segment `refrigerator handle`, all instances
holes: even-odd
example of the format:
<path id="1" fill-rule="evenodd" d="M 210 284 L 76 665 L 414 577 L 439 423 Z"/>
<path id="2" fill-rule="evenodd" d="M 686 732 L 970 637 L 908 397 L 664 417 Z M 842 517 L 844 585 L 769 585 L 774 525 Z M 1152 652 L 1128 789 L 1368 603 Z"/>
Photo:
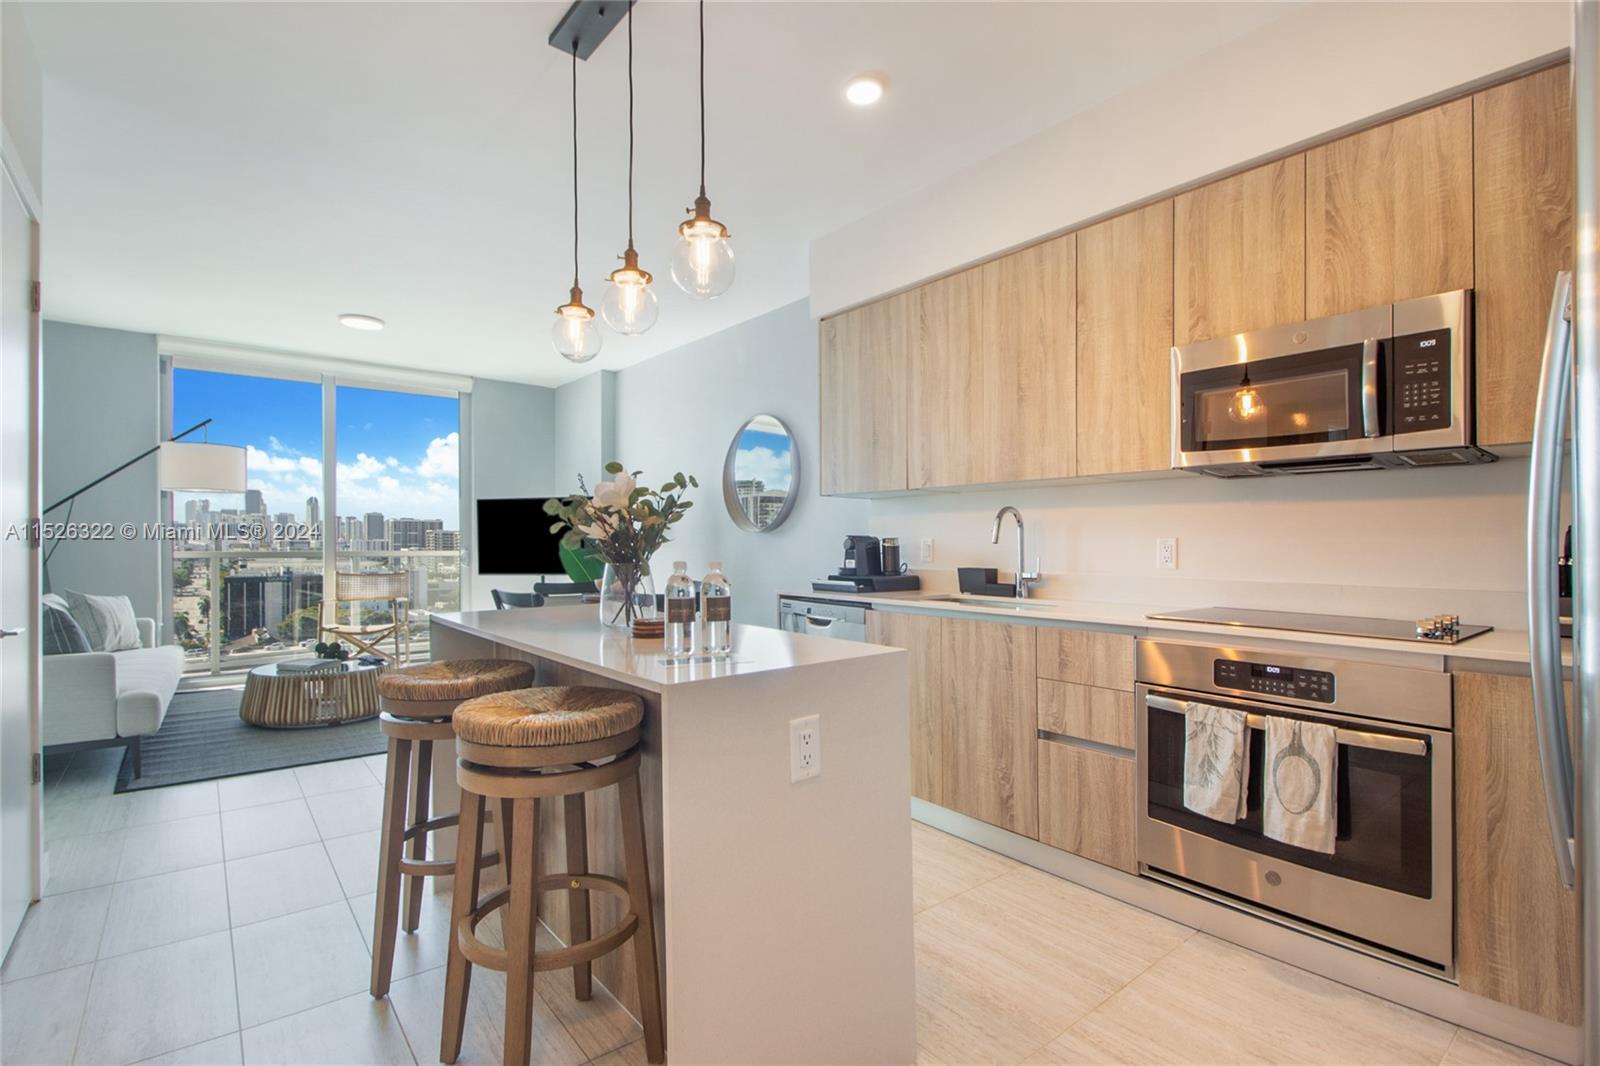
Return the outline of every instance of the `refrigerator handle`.
<path id="1" fill-rule="evenodd" d="M 1564 271 L 1557 275 L 1545 340 L 1533 432 L 1528 495 L 1528 567 L 1530 664 L 1536 731 L 1548 819 L 1560 878 L 1569 889 L 1575 887 L 1575 808 L 1574 771 L 1562 674 L 1556 554 L 1558 544 L 1564 444 L 1572 381 L 1571 273 Z"/>

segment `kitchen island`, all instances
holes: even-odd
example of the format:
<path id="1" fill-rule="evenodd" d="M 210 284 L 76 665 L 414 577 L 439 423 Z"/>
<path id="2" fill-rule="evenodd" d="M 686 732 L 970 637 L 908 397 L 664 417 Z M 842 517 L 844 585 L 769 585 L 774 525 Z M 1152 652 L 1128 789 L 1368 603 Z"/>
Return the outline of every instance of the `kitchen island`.
<path id="1" fill-rule="evenodd" d="M 661 643 L 600 626 L 594 606 L 435 614 L 431 623 L 432 658 L 517 658 L 536 664 L 539 684 L 596 685 L 636 692 L 644 701 L 642 786 L 666 1008 L 667 1051 L 670 1062 L 911 1062 L 916 1057 L 911 892 L 907 655 L 900 650 L 736 625 L 730 658 L 668 662 Z M 590 864 L 598 872 L 622 875 L 620 833 L 614 790 L 589 795 Z M 820 774 L 791 783 L 790 722 L 813 714 L 820 718 Z M 620 949 L 597 961 L 594 976 L 638 1017 L 632 952 Z M 553 871 L 565 868 L 564 829 L 557 804 L 544 804 L 539 825 L 541 865 Z M 435 804 L 440 811 L 457 809 L 452 753 L 442 744 L 435 755 Z M 566 892 L 553 892 L 540 899 L 540 918 L 558 938 L 567 938 Z M 595 894 L 595 929 L 605 929 L 618 917 L 610 897 Z"/>

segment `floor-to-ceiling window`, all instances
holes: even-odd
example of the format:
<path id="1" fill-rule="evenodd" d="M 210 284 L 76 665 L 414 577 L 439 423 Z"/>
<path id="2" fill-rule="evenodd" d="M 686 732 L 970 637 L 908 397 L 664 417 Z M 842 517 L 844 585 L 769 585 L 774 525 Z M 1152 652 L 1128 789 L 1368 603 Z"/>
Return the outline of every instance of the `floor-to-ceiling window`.
<path id="1" fill-rule="evenodd" d="M 234 674 L 265 662 L 308 655 L 328 623 L 376 629 L 399 622 L 402 648 L 414 659 L 427 657 L 428 614 L 459 608 L 462 565 L 459 471 L 460 397 L 456 394 L 341 385 L 328 375 L 306 380 L 179 365 L 171 370 L 170 430 L 176 433 L 209 417 L 206 440 L 248 448 L 248 488 L 244 494 L 178 493 L 171 496 L 172 520 L 183 535 L 173 541 L 171 614 L 174 639 L 185 648 L 190 675 Z M 340 571 L 390 571 L 405 588 L 398 601 L 336 602 L 332 596 L 338 582 L 330 567 Z"/>

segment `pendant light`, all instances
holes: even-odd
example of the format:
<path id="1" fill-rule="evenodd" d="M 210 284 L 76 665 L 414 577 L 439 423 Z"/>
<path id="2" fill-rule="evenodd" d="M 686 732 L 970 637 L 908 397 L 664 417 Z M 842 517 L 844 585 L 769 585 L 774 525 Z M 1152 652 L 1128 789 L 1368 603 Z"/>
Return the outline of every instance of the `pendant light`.
<path id="1" fill-rule="evenodd" d="M 711 217 L 705 182 L 706 159 L 705 118 L 705 0 L 699 0 L 700 179 L 699 193 L 690 212 L 692 217 L 679 225 L 679 240 L 675 248 L 671 266 L 672 277 L 678 287 L 692 297 L 703 300 L 712 299 L 726 292 L 733 282 L 735 271 L 734 254 L 727 228 Z"/>
<path id="2" fill-rule="evenodd" d="M 1267 409 L 1257 389 L 1252 385 L 1246 368 L 1239 386 L 1232 396 L 1229 407 L 1229 415 L 1235 422 L 1242 423 L 1254 422 L 1265 416 Z"/>
<path id="3" fill-rule="evenodd" d="M 583 295 L 579 283 L 578 121 L 577 108 L 577 40 L 573 43 L 571 88 L 573 144 L 573 278 L 569 302 L 556 309 L 557 317 L 552 329 L 552 339 L 557 352 L 573 363 L 585 363 L 596 357 L 601 349 L 603 336 L 594 311 L 583 303 Z"/>
<path id="4" fill-rule="evenodd" d="M 652 275 L 640 269 L 633 239 L 634 108 L 632 15 L 635 0 L 630 0 L 627 18 L 628 40 L 628 92 L 629 100 L 628 123 L 628 245 L 622 257 L 623 266 L 609 274 L 610 285 L 601 303 L 601 314 L 606 324 L 619 333 L 631 336 L 645 332 L 655 324 L 659 311 L 658 299 L 651 287 Z"/>

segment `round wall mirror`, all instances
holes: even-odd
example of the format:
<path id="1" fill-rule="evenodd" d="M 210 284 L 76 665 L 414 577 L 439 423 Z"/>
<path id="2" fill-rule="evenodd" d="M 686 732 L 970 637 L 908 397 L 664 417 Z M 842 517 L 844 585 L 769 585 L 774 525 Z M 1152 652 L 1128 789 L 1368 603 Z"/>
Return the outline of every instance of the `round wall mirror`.
<path id="1" fill-rule="evenodd" d="M 792 510 L 798 494 L 800 477 L 799 458 L 789 428 L 775 416 L 760 414 L 749 419 L 736 434 L 728 451 L 723 474 L 724 499 L 729 513 L 736 525 L 748 531 L 765 532 L 782 525 Z"/>

